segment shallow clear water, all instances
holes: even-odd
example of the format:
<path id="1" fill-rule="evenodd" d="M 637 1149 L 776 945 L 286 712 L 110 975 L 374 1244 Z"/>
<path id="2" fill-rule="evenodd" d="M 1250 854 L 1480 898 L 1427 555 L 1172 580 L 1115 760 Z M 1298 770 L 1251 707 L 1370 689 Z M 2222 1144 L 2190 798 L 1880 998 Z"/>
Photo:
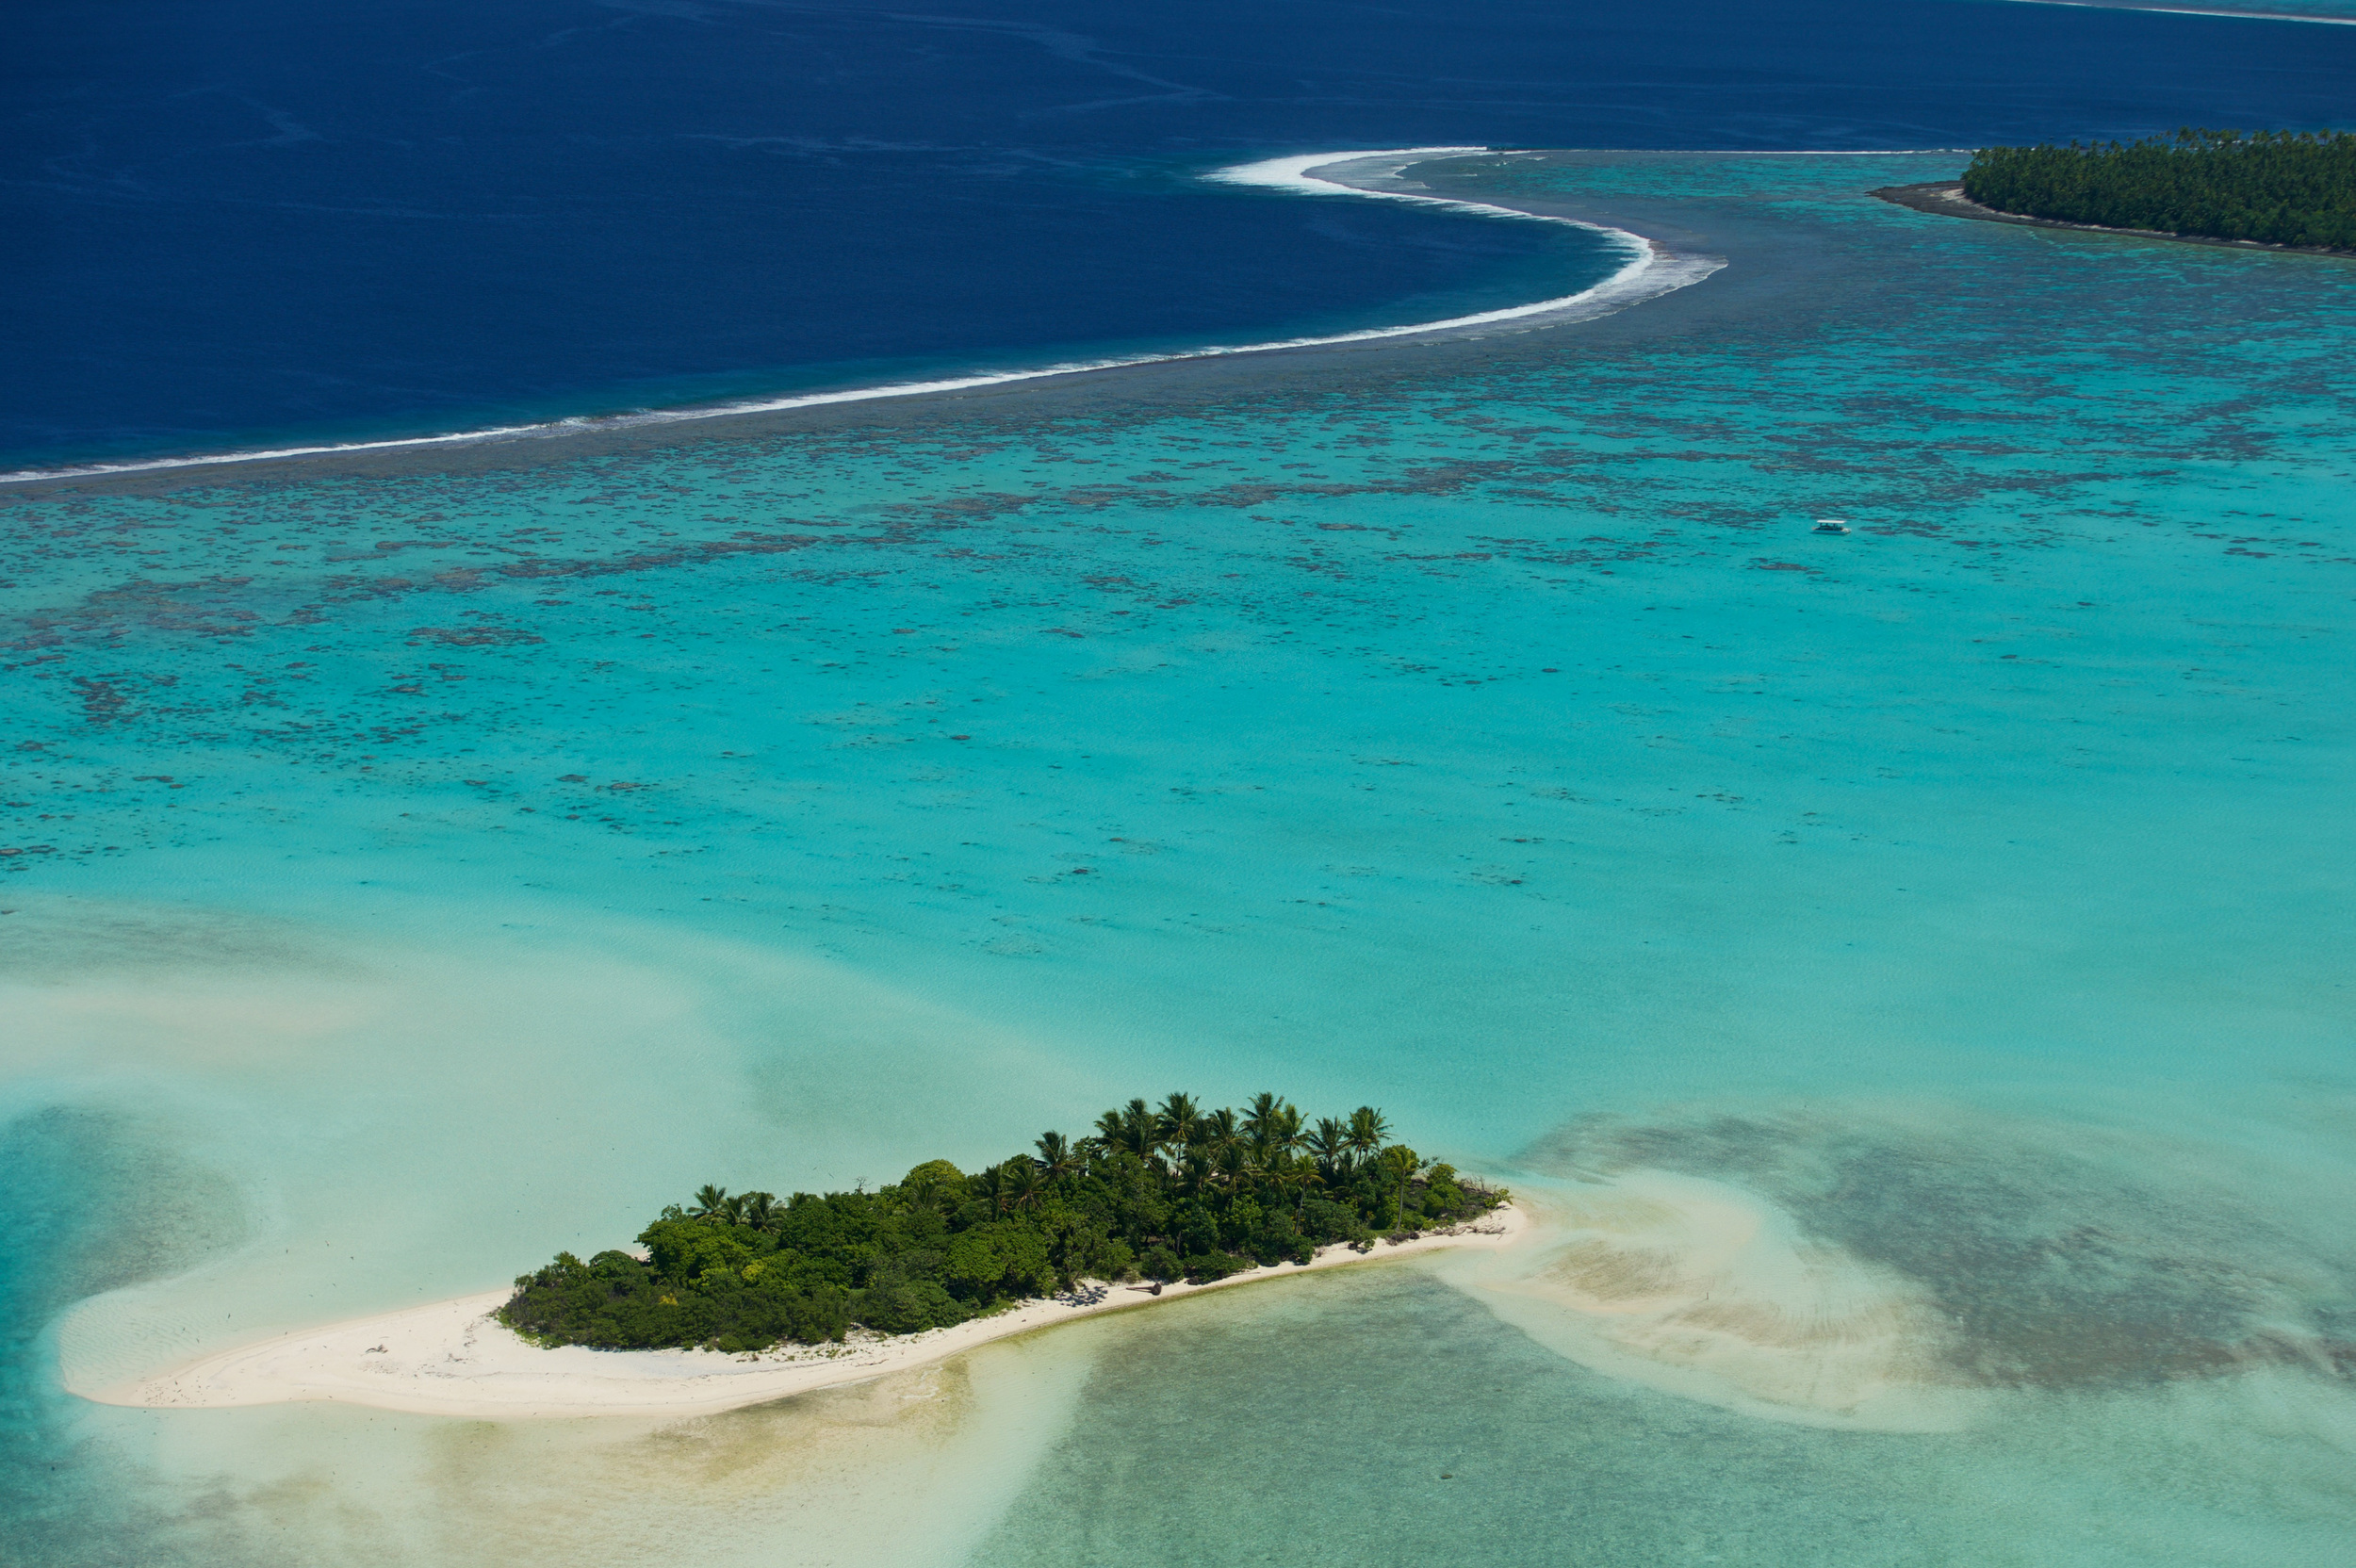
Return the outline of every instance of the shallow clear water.
<path id="1" fill-rule="evenodd" d="M 2356 273 L 2342 264 L 1932 220 L 1861 193 L 1954 172 L 1955 159 L 1600 155 L 1458 166 L 1446 184 L 1612 220 L 1730 264 L 1707 283 L 1585 327 L 906 410 L 892 424 L 729 437 L 519 466 L 17 500 L 8 510 L 8 1091 L 20 1141 L 69 1106 L 82 1141 L 13 1184 L 8 1509 L 43 1522 L 35 1560 L 509 1560 L 685 1527 L 712 1560 L 819 1560 L 797 1518 L 850 1531 L 931 1498 L 925 1550 L 990 1563 L 1235 1560 L 1316 1531 L 1339 1560 L 1662 1561 L 2349 1561 L 2352 1093 L 2348 1068 L 2350 415 Z M 250 1334 L 488 1285 L 560 1247 L 604 1242 L 697 1181 L 785 1188 L 889 1178 L 929 1153 L 973 1161 L 1180 1084 L 1225 1102 L 1277 1086 L 1312 1107 L 1375 1101 L 1418 1147 L 1570 1201 L 1585 1176 L 1653 1168 L 1753 1194 L 1942 1325 L 1925 1355 L 1970 1412 L 1942 1429 L 1874 1430 L 1594 1370 L 1481 1282 L 1392 1267 L 1214 1298 L 993 1349 L 939 1387 L 658 1430 L 481 1428 L 319 1409 L 147 1414 L 59 1394 Z M 201 1211 L 123 1264 L 116 1210 L 45 1196 L 66 1183 L 169 1187 Z M 516 1541 L 517 1520 L 570 1504 L 584 1537 Z"/>
<path id="2" fill-rule="evenodd" d="M 1405 1268 L 1296 1283 L 1140 1331 L 1102 1356 L 1070 1434 L 1050 1453 L 974 1560 L 991 1566 L 1108 1563 L 1145 1555 L 1186 1565 L 1299 1560 L 1373 1564 L 1439 1560 L 1593 1564 L 1737 1562 L 1887 1564 L 2345 1561 L 2346 1509 L 2311 1505 L 2331 1478 L 2312 1471 L 2276 1488 L 2249 1463 L 2260 1439 L 2216 1389 L 2021 1402 L 2000 1425 L 1940 1434 L 1838 1433 L 1751 1418 L 1595 1376 L 1499 1324 L 1461 1295 Z M 2303 1390 L 2270 1387 L 2265 1399 L 2296 1410 Z M 2272 1490 L 2275 1507 L 2253 1513 L 2244 1503 L 2252 1491 Z M 2347 1441 L 2346 1424 L 2299 1438 Z"/>

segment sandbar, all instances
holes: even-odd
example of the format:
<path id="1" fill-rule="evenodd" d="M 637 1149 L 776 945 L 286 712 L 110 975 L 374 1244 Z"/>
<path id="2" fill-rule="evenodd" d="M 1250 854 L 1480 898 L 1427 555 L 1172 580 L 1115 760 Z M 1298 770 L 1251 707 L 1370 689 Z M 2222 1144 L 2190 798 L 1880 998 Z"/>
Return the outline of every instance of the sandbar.
<path id="1" fill-rule="evenodd" d="M 543 1348 L 522 1339 L 489 1316 L 513 1294 L 505 1288 L 297 1332 L 209 1356 L 171 1372 L 98 1390 L 73 1391 L 95 1402 L 155 1409 L 217 1408 L 329 1400 L 415 1413 L 499 1420 L 707 1414 L 894 1373 L 951 1357 L 984 1344 L 1103 1313 L 1164 1302 L 1234 1285 L 1448 1248 L 1504 1249 L 1530 1230 L 1528 1212 L 1512 1202 L 1466 1225 L 1358 1252 L 1342 1244 L 1321 1249 L 1311 1263 L 1252 1269 L 1205 1284 L 1170 1283 L 1155 1296 L 1140 1286 L 1088 1281 L 1055 1298 L 1035 1300 L 954 1327 L 895 1337 L 856 1332 L 844 1345 L 792 1347 L 748 1356 L 699 1350 L 598 1350 L 581 1347 Z"/>

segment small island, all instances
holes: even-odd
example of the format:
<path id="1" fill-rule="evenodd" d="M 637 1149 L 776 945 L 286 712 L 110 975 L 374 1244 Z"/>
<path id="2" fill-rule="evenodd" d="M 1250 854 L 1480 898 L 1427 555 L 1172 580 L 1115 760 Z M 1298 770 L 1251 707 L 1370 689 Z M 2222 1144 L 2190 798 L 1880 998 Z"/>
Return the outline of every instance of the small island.
<path id="1" fill-rule="evenodd" d="M 1883 188 L 1873 194 L 1917 210 L 1989 220 L 2126 234 L 2195 242 L 2346 255 L 2356 254 L 2356 132 L 2240 132 L 2185 128 L 2170 138 L 2085 145 L 1981 148 L 1959 180 Z"/>
<path id="2" fill-rule="evenodd" d="M 1962 178 L 1963 192 L 1969 200 L 2000 211 L 2102 227 L 2151 231 L 2300 248 L 2356 248 L 2356 132 L 2239 132 L 2185 128 L 2169 138 L 2082 146 L 1998 147 L 1978 150 Z"/>
<path id="3" fill-rule="evenodd" d="M 936 1158 L 878 1190 L 777 1196 L 704 1186 L 690 1204 L 669 1206 L 636 1238 L 644 1255 L 608 1250 L 584 1262 L 568 1252 L 521 1278 L 496 1320 L 534 1344 L 614 1349 L 695 1348 L 743 1354 L 786 1344 L 840 1344 L 856 1328 L 890 1337 L 948 1328 L 1096 1280 L 1157 1292 L 1170 1282 L 1208 1282 L 1277 1263 L 1310 1264 L 1320 1246 L 1344 1243 L 1359 1250 L 1470 1223 L 1507 1203 L 1509 1195 L 1390 1140 L 1387 1119 L 1372 1105 L 1310 1125 L 1291 1102 L 1264 1092 L 1243 1109 L 1206 1109 L 1182 1092 L 1104 1112 L 1088 1137 L 1044 1133 L 1033 1148 L 970 1175 Z"/>

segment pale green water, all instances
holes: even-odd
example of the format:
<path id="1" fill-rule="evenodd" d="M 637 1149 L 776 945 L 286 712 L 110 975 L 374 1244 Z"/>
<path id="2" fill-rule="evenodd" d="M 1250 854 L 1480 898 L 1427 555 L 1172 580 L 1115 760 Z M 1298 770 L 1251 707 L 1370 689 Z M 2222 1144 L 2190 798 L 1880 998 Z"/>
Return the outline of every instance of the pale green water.
<path id="1" fill-rule="evenodd" d="M 1562 204 L 1730 261 L 1710 282 L 1586 328 L 1129 388 L 1100 405 L 989 400 L 889 432 L 777 436 L 522 469 L 16 505 L 4 598 L 25 708 L 8 744 L 7 1102 L 16 1121 L 8 1514 L 32 1560 L 511 1560 L 677 1539 L 709 1560 L 1298 1561 L 1308 1531 L 1333 1561 L 2351 1562 L 2349 905 L 2352 269 L 2327 261 L 2088 238 L 1919 217 L 1859 193 L 1953 172 L 1955 159 L 1620 157 L 1460 172 L 1464 188 Z M 1579 1171 L 1665 1168 L 1751 1191 L 1948 1325 L 1930 1362 L 1973 1413 L 1954 1430 L 1864 1432 L 1742 1413 L 1573 1363 L 1435 1277 L 1393 1268 L 1242 1293 L 992 1350 L 931 1392 L 744 1414 L 678 1432 L 484 1428 L 311 1409 L 160 1416 L 86 1406 L 56 1392 L 56 1358 L 122 1375 L 256 1332 L 490 1285 L 562 1246 L 605 1245 L 697 1181 L 778 1188 L 890 1178 L 922 1156 L 992 1157 L 1133 1092 L 1381 1102 L 1417 1148 L 1549 1186 Z M 146 1272 L 169 1277 L 40 1327 L 72 1298 Z"/>

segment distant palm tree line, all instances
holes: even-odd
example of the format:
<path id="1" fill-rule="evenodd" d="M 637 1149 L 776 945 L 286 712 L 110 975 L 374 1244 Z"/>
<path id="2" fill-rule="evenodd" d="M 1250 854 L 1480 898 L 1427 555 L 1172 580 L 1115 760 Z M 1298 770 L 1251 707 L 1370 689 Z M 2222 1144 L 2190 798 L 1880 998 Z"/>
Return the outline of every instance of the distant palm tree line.
<path id="1" fill-rule="evenodd" d="M 2294 246 L 2356 249 L 2356 132 L 2240 132 L 2186 128 L 2170 138 L 2156 137 L 2136 142 L 1981 148 L 1963 175 L 1963 191 L 1971 201 L 2003 212 L 2100 226 Z"/>
<path id="2" fill-rule="evenodd" d="M 952 1324 L 1091 1279 L 1208 1280 L 1259 1265 L 1308 1260 L 1322 1243 L 1369 1247 L 1377 1234 L 1461 1223 L 1503 1203 L 1505 1195 L 1390 1140 L 1388 1120 L 1372 1105 L 1310 1124 L 1293 1104 L 1267 1092 L 1241 1108 L 1206 1109 L 1193 1096 L 1175 1092 L 1154 1106 L 1140 1097 L 1103 1114 L 1086 1137 L 1045 1132 L 1033 1148 L 968 1176 L 945 1160 L 927 1161 L 876 1192 L 777 1195 L 703 1185 L 688 1205 L 672 1205 L 638 1237 L 646 1258 L 610 1250 L 584 1263 L 568 1252 L 518 1282 L 501 1320 L 541 1342 L 614 1348 L 701 1345 L 732 1350 L 842 1338 L 855 1325 L 892 1334 Z"/>

